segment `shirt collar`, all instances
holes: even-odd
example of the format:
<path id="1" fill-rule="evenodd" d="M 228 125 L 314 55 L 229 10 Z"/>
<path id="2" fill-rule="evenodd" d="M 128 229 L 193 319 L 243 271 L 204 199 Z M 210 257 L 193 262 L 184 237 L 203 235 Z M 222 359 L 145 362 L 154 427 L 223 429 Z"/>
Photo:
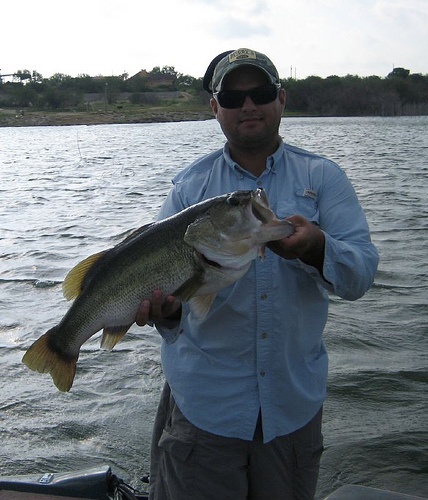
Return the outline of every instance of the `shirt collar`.
<path id="1" fill-rule="evenodd" d="M 230 157 L 230 151 L 228 143 L 225 143 L 223 150 L 223 155 L 227 165 L 240 177 L 244 175 L 254 177 L 250 172 L 243 168 Z M 276 166 L 282 156 L 283 152 L 283 141 L 281 137 L 279 137 L 279 144 L 277 149 L 272 155 L 267 158 L 266 165 L 266 171 L 276 173 Z"/>

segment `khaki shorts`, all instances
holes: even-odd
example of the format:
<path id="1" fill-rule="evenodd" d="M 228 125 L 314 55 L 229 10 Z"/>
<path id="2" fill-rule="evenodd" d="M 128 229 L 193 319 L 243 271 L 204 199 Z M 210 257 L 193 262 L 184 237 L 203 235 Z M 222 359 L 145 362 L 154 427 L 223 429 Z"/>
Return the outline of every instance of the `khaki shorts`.
<path id="1" fill-rule="evenodd" d="M 279 437 L 267 443 L 263 443 L 260 418 L 252 441 L 223 437 L 206 432 L 192 425 L 180 412 L 170 392 L 169 385 L 165 384 L 154 425 L 151 458 L 149 500 L 310 500 L 314 498 L 319 469 L 320 458 L 323 450 L 323 440 L 321 430 L 322 410 L 304 427 L 288 435 Z"/>

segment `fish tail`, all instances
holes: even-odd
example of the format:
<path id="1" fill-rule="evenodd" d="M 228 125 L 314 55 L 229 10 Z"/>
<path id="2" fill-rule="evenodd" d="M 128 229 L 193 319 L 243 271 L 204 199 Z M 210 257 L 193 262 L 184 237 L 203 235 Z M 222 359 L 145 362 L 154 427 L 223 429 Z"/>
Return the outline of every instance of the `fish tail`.
<path id="1" fill-rule="evenodd" d="M 23 357 L 22 361 L 29 369 L 42 373 L 50 373 L 56 387 L 61 391 L 68 392 L 73 384 L 78 356 L 74 357 L 66 356 L 59 351 L 54 349 L 53 344 L 50 340 L 52 336 L 58 333 L 58 327 L 53 327 L 32 344 Z"/>

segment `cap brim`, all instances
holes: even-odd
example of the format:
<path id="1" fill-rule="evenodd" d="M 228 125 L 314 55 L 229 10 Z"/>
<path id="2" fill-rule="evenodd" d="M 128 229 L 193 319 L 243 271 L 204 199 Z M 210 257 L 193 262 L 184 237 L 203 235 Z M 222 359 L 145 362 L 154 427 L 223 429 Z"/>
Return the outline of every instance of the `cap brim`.
<path id="1" fill-rule="evenodd" d="M 212 93 L 213 91 L 211 83 L 215 68 L 221 59 L 233 52 L 235 51 L 233 50 L 228 50 L 218 55 L 212 60 L 207 69 L 203 78 L 203 89 L 209 93 Z"/>

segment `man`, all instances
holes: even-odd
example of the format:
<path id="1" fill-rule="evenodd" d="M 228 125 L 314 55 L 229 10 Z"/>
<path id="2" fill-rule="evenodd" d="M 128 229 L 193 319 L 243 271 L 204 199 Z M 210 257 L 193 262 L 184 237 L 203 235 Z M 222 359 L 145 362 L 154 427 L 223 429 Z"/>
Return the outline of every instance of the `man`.
<path id="1" fill-rule="evenodd" d="M 155 290 L 151 301 L 142 301 L 136 320 L 141 326 L 152 319 L 165 340 L 162 346 L 162 363 L 167 382 L 162 395 L 153 433 L 150 499 L 161 499 L 302 500 L 314 497 L 322 448 L 321 419 L 323 402 L 326 396 L 327 356 L 322 339 L 328 308 L 328 291 L 350 301 L 360 298 L 372 285 L 379 258 L 370 238 L 366 219 L 351 185 L 343 171 L 333 162 L 283 143 L 278 131 L 286 99 L 276 68 L 265 55 L 247 48 L 220 54 L 210 65 L 204 79 L 204 87 L 212 92 L 211 107 L 227 139 L 225 147 L 198 160 L 176 176 L 171 190 L 160 211 L 160 218 L 164 218 L 202 200 L 228 192 L 263 187 L 278 218 L 286 218 L 296 226 L 294 234 L 270 245 L 264 260 L 256 260 L 245 276 L 234 285 L 219 292 L 210 312 L 204 320 L 193 317 L 185 303 L 181 304 L 172 296 L 165 297 Z"/>

